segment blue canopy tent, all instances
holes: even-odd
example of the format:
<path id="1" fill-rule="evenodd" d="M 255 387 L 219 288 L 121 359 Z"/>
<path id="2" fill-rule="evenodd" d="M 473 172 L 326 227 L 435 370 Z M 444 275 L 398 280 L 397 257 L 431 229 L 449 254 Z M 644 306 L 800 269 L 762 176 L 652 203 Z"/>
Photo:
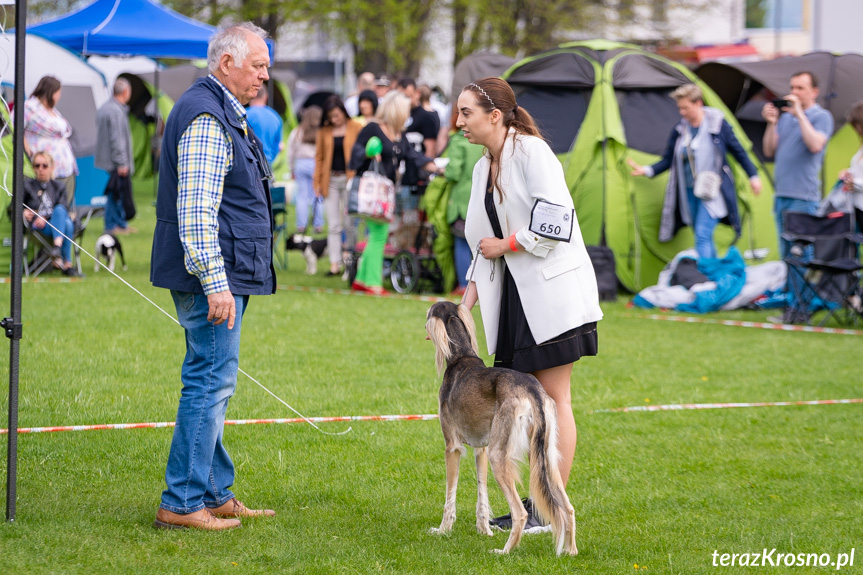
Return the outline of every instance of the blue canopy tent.
<path id="1" fill-rule="evenodd" d="M 59 18 L 29 27 L 28 32 L 36 33 L 83 55 L 138 55 L 159 58 L 196 59 L 206 57 L 208 40 L 217 31 L 214 27 L 191 19 L 150 0 L 97 0 L 83 8 Z M 273 42 L 268 40 L 271 59 L 273 55 Z"/>
<path id="2" fill-rule="evenodd" d="M 141 55 L 155 57 L 192 59 L 206 57 L 207 43 L 215 31 L 213 27 L 193 20 L 149 0 L 97 0 L 91 4 L 64 16 L 28 28 L 29 32 L 39 34 L 73 51 L 86 55 Z"/>

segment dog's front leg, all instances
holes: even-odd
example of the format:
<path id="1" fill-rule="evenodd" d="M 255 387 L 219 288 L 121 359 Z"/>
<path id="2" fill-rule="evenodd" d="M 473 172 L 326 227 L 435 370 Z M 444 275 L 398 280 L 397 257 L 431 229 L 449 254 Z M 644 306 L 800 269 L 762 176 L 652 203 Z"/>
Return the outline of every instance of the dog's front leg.
<path id="1" fill-rule="evenodd" d="M 446 496 L 442 521 L 440 527 L 430 529 L 430 533 L 437 534 L 447 533 L 451 530 L 456 518 L 456 495 L 460 461 L 465 449 L 462 445 L 447 446 L 445 457 L 446 465 Z"/>
<path id="2" fill-rule="evenodd" d="M 487 448 L 483 447 L 474 449 L 477 479 L 476 529 L 479 533 L 489 536 L 494 536 L 489 524 L 490 510 L 487 487 L 488 461 Z"/>

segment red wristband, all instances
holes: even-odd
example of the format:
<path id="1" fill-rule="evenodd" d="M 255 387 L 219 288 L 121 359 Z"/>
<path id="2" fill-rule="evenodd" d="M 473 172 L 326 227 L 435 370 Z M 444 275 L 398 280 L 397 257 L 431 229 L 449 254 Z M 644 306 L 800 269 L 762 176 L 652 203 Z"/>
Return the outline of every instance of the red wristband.
<path id="1" fill-rule="evenodd" d="M 511 251 L 516 252 L 517 250 L 516 236 L 517 235 L 513 234 L 509 237 L 509 246 L 511 250 Z"/>

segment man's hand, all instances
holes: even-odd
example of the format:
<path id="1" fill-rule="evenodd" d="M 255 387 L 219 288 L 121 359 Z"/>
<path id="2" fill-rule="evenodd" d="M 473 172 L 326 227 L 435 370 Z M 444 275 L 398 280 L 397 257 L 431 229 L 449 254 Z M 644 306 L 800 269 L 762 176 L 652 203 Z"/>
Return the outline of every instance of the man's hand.
<path id="1" fill-rule="evenodd" d="M 770 125 L 774 125 L 778 122 L 779 114 L 779 110 L 771 103 L 766 103 L 762 110 L 762 116 Z"/>
<path id="2" fill-rule="evenodd" d="M 785 99 L 788 100 L 791 105 L 782 109 L 788 111 L 799 119 L 804 116 L 804 111 L 799 99 L 796 95 L 790 94 L 785 96 Z"/>
<path id="3" fill-rule="evenodd" d="M 117 172 L 119 176 L 124 177 L 128 176 L 130 172 L 130 170 L 128 166 L 121 166 L 117 168 Z"/>
<path id="4" fill-rule="evenodd" d="M 229 290 L 223 291 L 208 295 L 209 310 L 207 320 L 212 321 L 215 325 L 219 325 L 227 320 L 227 325 L 228 329 L 232 329 L 234 325 L 236 313 L 235 302 L 234 297 Z"/>

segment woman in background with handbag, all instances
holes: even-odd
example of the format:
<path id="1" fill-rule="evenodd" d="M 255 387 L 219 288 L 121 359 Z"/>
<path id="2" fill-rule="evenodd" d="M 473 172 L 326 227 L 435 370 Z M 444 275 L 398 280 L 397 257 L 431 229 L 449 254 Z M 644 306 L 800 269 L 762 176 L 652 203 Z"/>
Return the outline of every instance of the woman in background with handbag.
<path id="1" fill-rule="evenodd" d="M 350 118 L 341 99 L 333 94 L 324 101 L 320 128 L 317 133 L 313 185 L 316 195 L 324 198 L 324 203 L 328 227 L 327 242 L 330 266 L 327 276 L 341 275 L 340 267 L 344 258 L 342 242 L 342 232 L 347 231 L 346 248 L 351 251 L 355 242 L 355 230 L 351 227 L 347 212 L 348 191 L 347 182 L 354 175 L 348 166 L 354 144 L 362 128 L 360 123 Z"/>
<path id="2" fill-rule="evenodd" d="M 414 162 L 418 167 L 434 173 L 441 173 L 431 158 L 423 156 L 402 141 L 402 134 L 406 121 L 410 114 L 410 100 L 400 92 L 392 91 L 382 98 L 374 117 L 360 132 L 354 145 L 349 167 L 359 178 L 372 167 L 372 160 L 378 162 L 380 172 L 397 185 L 398 168 L 401 161 Z M 385 292 L 383 285 L 383 258 L 389 230 L 389 223 L 371 220 L 367 220 L 368 240 L 360 262 L 352 289 L 380 295 Z M 377 150 L 370 149 L 371 154 L 367 154 L 367 145 L 373 137 L 379 138 L 381 145 L 380 153 L 374 154 Z"/>
<path id="3" fill-rule="evenodd" d="M 695 237 L 695 248 L 701 258 L 718 258 L 713 236 L 716 225 L 721 222 L 733 227 L 736 236 L 740 235 L 740 221 L 735 187 L 725 153 L 730 152 L 747 173 L 754 195 L 760 193 L 761 183 L 755 167 L 720 110 L 704 106 L 701 89 L 693 84 L 686 84 L 673 91 L 670 96 L 675 100 L 682 119 L 672 130 L 666 149 L 660 161 L 650 166 L 641 166 L 628 158 L 628 162 L 632 169 L 631 175 L 652 177 L 670 169 L 669 179 L 663 204 L 658 241 L 670 242 L 682 226 L 692 226 Z"/>

